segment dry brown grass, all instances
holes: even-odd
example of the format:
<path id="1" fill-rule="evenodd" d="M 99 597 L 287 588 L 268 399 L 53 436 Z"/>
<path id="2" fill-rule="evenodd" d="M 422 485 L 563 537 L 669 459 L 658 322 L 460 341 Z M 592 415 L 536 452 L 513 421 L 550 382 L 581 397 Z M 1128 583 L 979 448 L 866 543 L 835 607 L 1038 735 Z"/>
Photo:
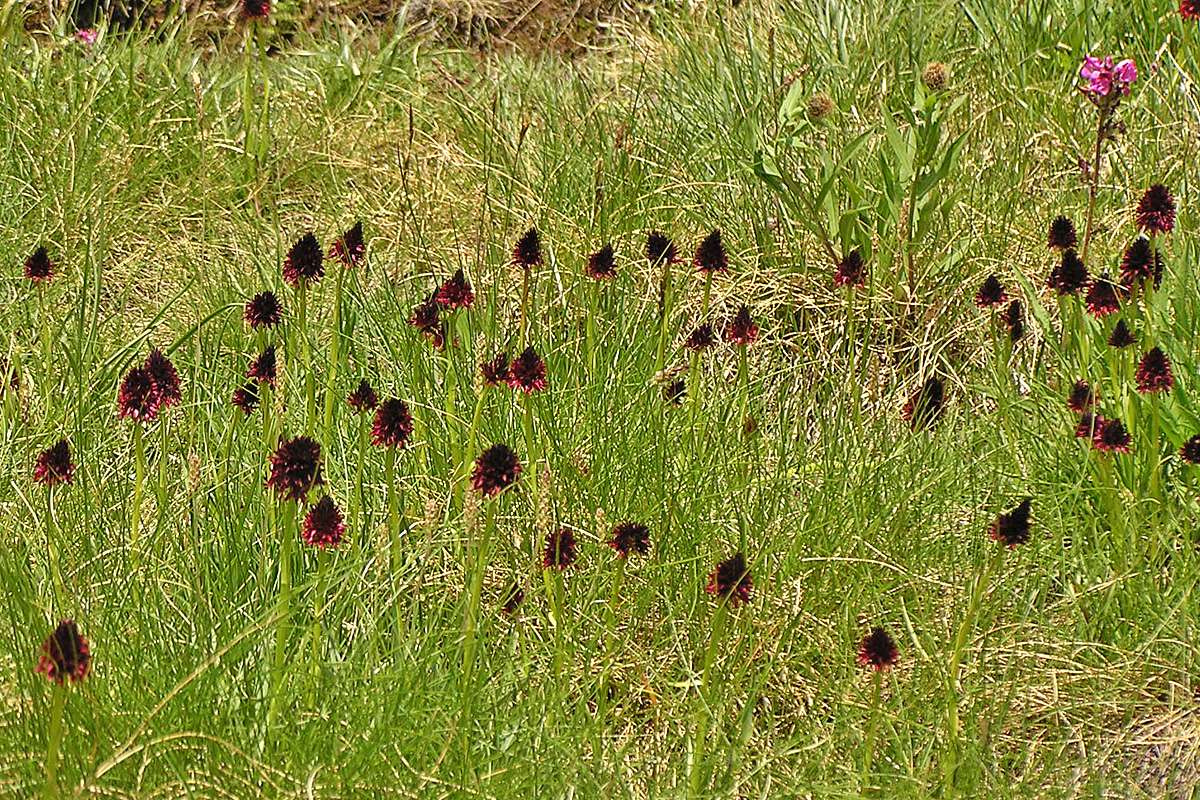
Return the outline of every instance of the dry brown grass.
<path id="1" fill-rule="evenodd" d="M 679 2 L 656 3 L 643 0 L 408 0 L 278 0 L 271 19 L 277 34 L 286 38 L 302 31 L 316 31 L 331 24 L 364 27 L 403 23 L 415 33 L 457 45 L 481 49 L 549 50 L 568 54 L 589 50 L 611 39 L 614 33 L 678 6 Z M 92 27 L 107 17 L 117 26 L 126 26 L 139 19 L 151 25 L 161 24 L 173 4 L 160 0 L 52 0 L 26 3 L 26 27 L 31 30 L 53 27 L 56 21 L 70 17 L 70 27 Z M 240 2 L 213 3 L 208 0 L 181 0 L 199 32 L 206 34 L 232 28 L 240 9 Z"/>

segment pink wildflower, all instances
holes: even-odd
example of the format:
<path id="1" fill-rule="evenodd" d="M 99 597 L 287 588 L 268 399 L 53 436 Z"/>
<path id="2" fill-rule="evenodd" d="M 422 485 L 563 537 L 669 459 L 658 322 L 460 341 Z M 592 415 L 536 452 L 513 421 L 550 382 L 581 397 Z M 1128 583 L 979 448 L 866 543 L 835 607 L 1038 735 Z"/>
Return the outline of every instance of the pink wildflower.
<path id="1" fill-rule="evenodd" d="M 1092 56 L 1086 56 L 1080 71 L 1080 77 L 1088 84 L 1085 91 L 1097 97 L 1107 97 L 1114 89 L 1121 95 L 1129 94 L 1130 86 L 1138 77 L 1136 63 L 1131 59 L 1125 59 L 1114 64 L 1113 57 L 1109 56 L 1102 59 Z"/>

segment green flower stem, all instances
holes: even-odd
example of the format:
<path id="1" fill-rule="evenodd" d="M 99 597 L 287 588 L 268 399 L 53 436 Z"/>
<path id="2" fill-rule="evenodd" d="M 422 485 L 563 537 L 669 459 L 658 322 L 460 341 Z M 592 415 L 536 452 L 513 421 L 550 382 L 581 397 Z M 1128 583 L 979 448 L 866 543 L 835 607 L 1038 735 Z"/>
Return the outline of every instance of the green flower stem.
<path id="1" fill-rule="evenodd" d="M 400 544 L 400 506 L 395 474 L 396 470 L 397 450 L 393 447 L 388 447 L 385 456 L 385 475 L 387 494 L 388 518 L 388 531 L 389 535 L 391 568 L 394 573 L 399 568 Z"/>
<path id="2" fill-rule="evenodd" d="M 600 285 L 601 281 L 594 280 L 588 290 L 588 312 L 586 317 L 585 362 L 588 366 L 588 375 L 596 375 L 596 330 L 595 323 L 598 313 Z"/>
<path id="3" fill-rule="evenodd" d="M 336 383 L 340 358 L 341 322 L 341 310 L 343 299 L 343 287 L 346 269 L 338 269 L 335 285 L 332 312 L 329 363 L 324 401 L 323 427 L 324 437 L 324 447 L 328 450 L 333 437 L 333 421 L 336 392 Z"/>
<path id="4" fill-rule="evenodd" d="M 65 587 L 62 577 L 59 556 L 58 538 L 57 528 L 54 516 L 54 500 L 55 486 L 47 486 L 46 491 L 45 533 L 46 539 L 48 564 L 55 598 L 55 609 L 61 608 L 66 597 Z"/>
<path id="5" fill-rule="evenodd" d="M 159 430 L 160 434 L 160 445 L 158 455 L 158 477 L 156 489 L 156 495 L 158 503 L 159 528 L 165 523 L 168 506 L 168 496 L 167 492 L 168 478 L 168 469 L 169 465 L 167 455 L 169 443 L 169 418 L 165 415 L 160 418 Z"/>
<path id="6" fill-rule="evenodd" d="M 46 297 L 46 288 L 39 286 L 36 290 L 38 299 L 41 346 L 42 351 L 44 391 L 43 395 L 47 403 L 50 403 L 53 390 L 53 380 L 52 341 L 50 327 L 48 303 Z"/>
<path id="7" fill-rule="evenodd" d="M 305 372 L 304 385 L 306 416 L 306 429 L 311 429 L 315 419 L 315 376 L 313 372 L 312 353 L 307 331 L 307 300 L 308 290 L 307 281 L 301 279 L 298 286 L 298 315 L 299 327 L 298 334 L 300 341 Z"/>
<path id="8" fill-rule="evenodd" d="M 489 558 L 490 545 L 494 534 L 497 499 L 486 500 L 485 519 L 481 537 L 476 544 L 468 569 L 468 602 L 463 625 L 463 656 L 462 669 L 464 702 L 469 702 L 468 698 L 472 693 L 473 672 L 475 664 L 478 631 L 480 619 L 483 580 Z"/>
<path id="9" fill-rule="evenodd" d="M 283 696 L 282 683 L 285 671 L 286 649 L 291 623 L 292 567 L 292 549 L 293 539 L 297 534 L 295 527 L 299 508 L 295 502 L 288 501 L 284 510 L 279 555 L 279 593 L 277 599 L 277 607 L 278 617 L 275 630 L 275 643 L 270 676 L 269 705 L 267 723 L 268 733 L 273 728 L 278 715 Z"/>
<path id="10" fill-rule="evenodd" d="M 989 555 L 978 573 L 966 612 L 955 637 L 947 677 L 948 722 L 947 729 L 948 751 L 944 771 L 945 796 L 953 796 L 958 763 L 959 710 L 961 691 L 961 666 L 967 642 L 986 591 L 992 574 L 1003 559 L 1005 547 L 997 545 L 993 553 Z"/>
<path id="11" fill-rule="evenodd" d="M 882 670 L 875 670 L 872 677 L 871 714 L 866 736 L 860 783 L 861 789 L 864 793 L 868 789 L 870 775 L 874 760 L 877 733 L 881 714 L 880 700 L 881 694 Z"/>
<path id="12" fill-rule="evenodd" d="M 538 508 L 540 489 L 538 478 L 538 451 L 535 440 L 532 408 L 533 398 L 531 394 L 522 393 L 521 400 L 523 409 L 522 424 L 524 438 L 528 461 L 528 485 L 533 510 Z M 538 544 L 536 531 L 532 537 L 532 547 L 531 552 L 536 563 Z"/>
<path id="13" fill-rule="evenodd" d="M 321 680 L 323 658 L 324 622 L 327 588 L 327 572 L 329 556 L 322 548 L 317 548 L 315 553 L 318 564 L 318 571 L 316 589 L 313 598 L 313 620 L 311 632 L 311 657 L 312 679 L 309 692 L 309 707 L 315 706 L 316 692 Z"/>
<path id="14" fill-rule="evenodd" d="M 365 543 L 367 531 L 367 513 L 365 505 L 364 472 L 364 467 L 368 451 L 368 435 L 370 424 L 367 419 L 365 412 L 359 424 L 358 441 L 358 453 L 355 485 L 356 489 L 354 515 L 350 518 L 358 520 L 358 529 L 364 534 L 360 537 L 363 541 L 357 546 L 365 548 Z"/>
<path id="15" fill-rule="evenodd" d="M 605 630 L 605 645 L 604 658 L 601 668 L 598 697 L 598 707 L 601 711 L 600 718 L 604 716 L 604 709 L 607 699 L 609 681 L 618 642 L 616 627 L 616 614 L 625 578 L 627 562 L 626 557 L 618 557 L 616 567 L 614 571 L 606 613 Z"/>
<path id="16" fill-rule="evenodd" d="M 520 313 L 520 340 L 522 349 L 528 345 L 528 333 L 530 317 L 530 309 L 529 309 L 531 290 L 531 267 L 524 264 L 523 269 L 521 302 Z"/>
<path id="17" fill-rule="evenodd" d="M 662 261 L 662 273 L 660 286 L 659 309 L 660 320 L 659 341 L 656 355 L 655 372 L 660 372 L 664 366 L 670 316 L 671 294 L 671 264 L 669 259 L 665 258 Z"/>
<path id="18" fill-rule="evenodd" d="M 63 720 L 68 688 L 64 683 L 55 683 L 52 690 L 50 717 L 44 767 L 45 779 L 41 796 L 43 800 L 54 800 L 59 797 L 59 793 L 57 777 L 60 748 L 63 736 Z"/>
<path id="19" fill-rule="evenodd" d="M 723 640 L 728 619 L 729 598 L 723 597 L 719 601 L 712 620 L 709 642 L 704 655 L 698 694 L 698 707 L 694 721 L 695 736 L 692 749 L 689 776 L 688 798 L 695 798 L 700 796 L 704 779 L 704 757 L 713 704 L 709 691 L 711 684 L 711 673 L 717 651 Z"/>
<path id="20" fill-rule="evenodd" d="M 144 440 L 144 431 L 141 423 L 135 421 L 134 426 L 135 470 L 135 479 L 130 508 L 130 551 L 135 569 L 140 562 L 140 558 L 137 548 L 137 542 L 140 530 L 142 496 L 146 470 L 146 462 Z"/>

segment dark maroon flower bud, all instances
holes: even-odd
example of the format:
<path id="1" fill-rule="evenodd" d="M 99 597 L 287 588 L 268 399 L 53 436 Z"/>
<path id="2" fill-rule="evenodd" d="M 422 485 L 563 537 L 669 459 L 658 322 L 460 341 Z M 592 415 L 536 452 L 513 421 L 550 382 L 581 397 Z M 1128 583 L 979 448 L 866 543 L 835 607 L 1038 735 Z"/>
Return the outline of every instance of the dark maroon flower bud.
<path id="1" fill-rule="evenodd" d="M 649 262 L 653 265 L 661 263 L 675 263 L 679 260 L 675 244 L 670 238 L 660 231 L 654 230 L 647 235 L 646 248 L 646 255 Z"/>
<path id="2" fill-rule="evenodd" d="M 319 443 L 307 436 L 301 436 L 281 442 L 276 450 L 270 458 L 267 486 L 286 499 L 300 502 L 304 500 L 311 489 L 324 482 L 321 473 L 321 449 Z"/>
<path id="3" fill-rule="evenodd" d="M 1200 433 L 1193 436 L 1183 444 L 1180 450 L 1180 458 L 1187 463 L 1195 465 L 1200 464 Z"/>
<path id="4" fill-rule="evenodd" d="M 1098 449 L 1104 452 L 1129 453 L 1132 448 L 1132 439 L 1122 422 L 1118 419 L 1106 419 L 1097 417 L 1095 421 L 1095 431 L 1093 435 L 1093 445 Z"/>
<path id="5" fill-rule="evenodd" d="M 1089 275 L 1087 269 L 1073 249 L 1063 251 L 1060 263 L 1053 270 L 1048 281 L 1048 286 L 1061 296 L 1068 295 L 1076 295 L 1089 285 Z"/>
<path id="6" fill-rule="evenodd" d="M 429 296 L 415 307 L 409 321 L 411 326 L 426 334 L 440 329 L 440 312 L 435 292 Z"/>
<path id="7" fill-rule="evenodd" d="M 990 538 L 1010 548 L 1026 543 L 1029 539 L 1030 531 L 1031 499 L 1027 498 L 1010 512 L 999 514 L 997 518 L 991 525 L 988 531 Z"/>
<path id="8" fill-rule="evenodd" d="M 702 242 L 697 249 L 694 259 L 695 268 L 701 273 L 710 275 L 714 273 L 728 270 L 728 258 L 722 242 L 721 234 L 719 229 L 714 229 Z"/>
<path id="9" fill-rule="evenodd" d="M 1108 339 L 1109 346 L 1120 349 L 1128 347 L 1136 343 L 1136 339 L 1128 327 L 1123 319 L 1119 319 L 1113 329 Z"/>
<path id="10" fill-rule="evenodd" d="M 271 11 L 271 5 L 270 0 L 242 0 L 242 16 L 247 19 L 266 19 L 269 15 Z"/>
<path id="11" fill-rule="evenodd" d="M 69 619 L 61 622 L 43 644 L 36 672 L 44 675 L 50 681 L 62 685 L 67 679 L 74 683 L 84 680 L 89 673 L 91 665 L 91 655 L 87 640 L 81 635 L 75 622 Z"/>
<path id="12" fill-rule="evenodd" d="M 509 378 L 509 364 L 507 351 L 499 351 L 492 359 L 481 364 L 480 369 L 485 386 L 494 387 L 507 385 Z"/>
<path id="13" fill-rule="evenodd" d="M 246 377 L 259 383 L 263 383 L 274 387 L 277 379 L 277 366 L 276 349 L 274 345 L 269 345 L 250 365 L 246 373 Z"/>
<path id="14" fill-rule="evenodd" d="M 614 250 L 611 244 L 605 244 L 589 257 L 586 269 L 587 274 L 590 278 L 598 280 L 612 280 L 616 275 L 616 267 Z"/>
<path id="15" fill-rule="evenodd" d="M 145 362 L 144 367 L 150 378 L 158 395 L 161 408 L 168 408 L 181 402 L 181 382 L 173 363 L 166 357 L 160 349 L 154 348 L 149 354 Z"/>
<path id="16" fill-rule="evenodd" d="M 406 403 L 399 399 L 389 399 L 380 404 L 376 410 L 371 434 L 373 445 L 401 449 L 408 446 L 413 430 L 413 419 Z"/>
<path id="17" fill-rule="evenodd" d="M 540 236 L 536 228 L 530 228 L 519 238 L 514 247 L 512 257 L 514 264 L 527 268 L 543 264 Z"/>
<path id="18" fill-rule="evenodd" d="M 528 394 L 546 389 L 547 383 L 547 373 L 545 364 L 531 345 L 525 349 L 509 366 L 508 375 L 508 384 L 510 388 L 522 391 Z"/>
<path id="19" fill-rule="evenodd" d="M 854 248 L 843 256 L 836 267 L 834 275 L 834 284 L 839 287 L 864 287 L 867 279 L 867 269 L 863 258 L 858 248 Z"/>
<path id="20" fill-rule="evenodd" d="M 563 527 L 548 532 L 543 552 L 543 566 L 548 569 L 565 570 L 573 565 L 577 556 L 577 543 L 573 532 L 568 527 Z"/>
<path id="21" fill-rule="evenodd" d="M 347 397 L 347 403 L 357 412 L 362 412 L 374 410 L 378 404 L 378 398 L 376 393 L 370 384 L 366 379 L 362 379 L 358 385 Z"/>
<path id="22" fill-rule="evenodd" d="M 1074 249 L 1077 245 L 1077 237 L 1074 224 L 1069 218 L 1059 215 L 1050 224 L 1048 234 L 1048 246 L 1052 249 L 1064 251 Z"/>
<path id="23" fill-rule="evenodd" d="M 711 324 L 706 322 L 697 326 L 689 335 L 684 345 L 690 350 L 699 351 L 710 348 L 716 345 L 717 341 L 716 335 Z"/>
<path id="24" fill-rule="evenodd" d="M 896 665 L 899 660 L 898 648 L 892 638 L 884 628 L 875 626 L 860 642 L 856 660 L 859 665 L 880 672 L 887 671 Z"/>
<path id="25" fill-rule="evenodd" d="M 256 382 L 250 381 L 233 392 L 231 402 L 234 406 L 242 410 L 247 417 L 257 409 L 259 402 L 258 390 Z"/>
<path id="26" fill-rule="evenodd" d="M 361 221 L 356 221 L 354 225 L 343 233 L 341 237 L 335 241 L 330 250 L 330 258 L 339 261 L 345 268 L 352 268 L 358 265 L 365 255 L 365 244 Z"/>
<path id="27" fill-rule="evenodd" d="M 1006 310 L 1002 321 L 1009 334 L 1010 341 L 1015 343 L 1023 338 L 1024 333 L 1022 307 L 1020 299 L 1013 299 Z"/>
<path id="28" fill-rule="evenodd" d="M 119 417 L 145 423 L 154 420 L 157 416 L 160 404 L 160 399 L 150 375 L 144 367 L 133 367 L 125 376 L 119 388 L 117 403 Z"/>
<path id="29" fill-rule="evenodd" d="M 686 381 L 682 378 L 677 378 L 663 384 L 662 391 L 664 400 L 669 404 L 674 405 L 680 405 L 686 397 Z"/>
<path id="30" fill-rule="evenodd" d="M 1074 384 L 1069 394 L 1067 402 L 1068 408 L 1076 414 L 1083 414 L 1091 410 L 1096 404 L 1097 397 L 1095 392 L 1088 383 L 1082 380 L 1078 380 Z"/>
<path id="31" fill-rule="evenodd" d="M 460 267 L 452 277 L 442 284 L 435 296 L 436 302 L 441 306 L 449 309 L 468 308 L 473 304 L 474 298 L 473 290 L 462 269 Z"/>
<path id="32" fill-rule="evenodd" d="M 245 303 L 244 314 L 244 320 L 254 329 L 270 328 L 279 325 L 282 319 L 282 306 L 277 296 L 272 291 L 265 291 L 256 295 Z"/>
<path id="33" fill-rule="evenodd" d="M 996 275 L 992 274 L 987 277 L 975 295 L 975 304 L 981 308 L 994 308 L 1002 305 L 1008 300 L 1008 295 Z"/>
<path id="34" fill-rule="evenodd" d="M 1183 20 L 1191 22 L 1192 21 L 1200 20 L 1200 0 L 1180 0 L 1179 7 L 1179 12 Z"/>
<path id="35" fill-rule="evenodd" d="M 1140 200 L 1135 213 L 1135 220 L 1138 228 L 1152 235 L 1170 232 L 1174 226 L 1176 210 L 1175 201 L 1168 188 L 1160 184 L 1154 184 L 1147 189 Z"/>
<path id="36" fill-rule="evenodd" d="M 1145 353 L 1138 366 L 1136 376 L 1137 388 L 1140 393 L 1154 393 L 1168 391 L 1173 387 L 1174 381 L 1170 361 L 1164 352 L 1158 347 L 1154 347 Z"/>
<path id="37" fill-rule="evenodd" d="M 60 484 L 68 484 L 72 482 L 75 466 L 72 462 L 69 445 L 64 438 L 41 452 L 37 458 L 32 476 L 36 482 L 46 486 L 54 486 Z"/>
<path id="38" fill-rule="evenodd" d="M 750 572 L 742 554 L 738 553 L 719 563 L 709 577 L 706 592 L 728 601 L 733 606 L 749 601 L 753 585 Z"/>
<path id="39" fill-rule="evenodd" d="M 902 417 L 910 426 L 914 430 L 929 427 L 941 417 L 945 409 L 945 389 L 943 381 L 935 376 L 931 376 L 910 396 L 902 410 Z"/>
<path id="40" fill-rule="evenodd" d="M 298 286 L 301 282 L 314 283 L 322 278 L 324 274 L 324 253 L 318 241 L 313 233 L 307 232 L 291 248 L 286 257 L 283 267 L 283 278 L 289 285 Z"/>
<path id="41" fill-rule="evenodd" d="M 24 274 L 25 278 L 35 283 L 47 283 L 54 277 L 54 265 L 49 258 L 47 250 L 44 246 L 39 246 L 26 260 L 24 266 Z"/>
<path id="42" fill-rule="evenodd" d="M 303 540 L 307 545 L 322 548 L 336 548 L 341 544 L 346 528 L 342 513 L 330 496 L 325 495 L 314 505 L 309 510 L 305 516 L 301 532 Z"/>
<path id="43" fill-rule="evenodd" d="M 743 304 L 725 329 L 725 340 L 731 343 L 742 346 L 748 345 L 756 341 L 759 335 L 759 328 L 753 320 L 747 307 Z"/>
<path id="44" fill-rule="evenodd" d="M 650 546 L 650 536 L 648 527 L 642 524 L 633 522 L 622 522 L 613 527 L 611 539 L 609 543 L 619 556 L 626 558 L 635 553 L 642 555 L 648 555 Z"/>
<path id="45" fill-rule="evenodd" d="M 1086 296 L 1086 303 L 1089 311 L 1093 316 L 1100 318 L 1119 311 L 1120 305 L 1117 286 L 1106 277 L 1102 276 L 1093 280 Z"/>
<path id="46" fill-rule="evenodd" d="M 506 592 L 502 595 L 502 601 L 501 610 L 505 615 L 512 616 L 516 614 L 525 598 L 525 594 L 520 584 L 514 581 L 509 587 Z"/>
<path id="47" fill-rule="evenodd" d="M 497 443 L 489 447 L 476 459 L 472 475 L 472 488 L 484 497 L 491 497 L 497 495 L 514 484 L 520 476 L 522 467 L 517 455 L 512 449 L 503 444 Z"/>
<path id="48" fill-rule="evenodd" d="M 1075 437 L 1086 440 L 1092 441 L 1097 433 L 1103 425 L 1104 421 L 1103 417 L 1096 415 L 1091 412 L 1085 412 L 1080 417 L 1080 419 L 1075 429 Z"/>
<path id="49" fill-rule="evenodd" d="M 1123 256 L 1121 266 L 1122 282 L 1126 287 L 1131 287 L 1146 280 L 1153 279 L 1155 272 L 1155 263 L 1154 252 L 1149 240 L 1144 237 L 1139 237 L 1127 248 Z"/>

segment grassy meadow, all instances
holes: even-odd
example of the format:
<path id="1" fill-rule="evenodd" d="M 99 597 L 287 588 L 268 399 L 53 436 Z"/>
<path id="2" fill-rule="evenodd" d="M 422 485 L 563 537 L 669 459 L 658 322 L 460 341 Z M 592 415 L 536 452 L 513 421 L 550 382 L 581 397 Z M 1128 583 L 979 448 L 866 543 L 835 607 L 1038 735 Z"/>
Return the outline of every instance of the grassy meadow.
<path id="1" fill-rule="evenodd" d="M 1179 452 L 1200 429 L 1196 220 L 1200 34 L 1173 0 L 1085 0 L 652 4 L 571 48 L 471 47 L 411 31 L 405 18 L 366 28 L 336 21 L 283 37 L 273 21 L 229 17 L 225 31 L 168 15 L 155 29 L 101 30 L 90 44 L 56 16 L 30 32 L 12 3 L 0 18 L 0 440 L 0 796 L 155 798 L 1190 797 L 1200 783 L 1198 611 L 1200 470 Z M 1153 183 L 1169 186 L 1179 212 L 1148 242 L 1163 271 L 1100 316 L 1093 293 L 1139 236 L 1138 200 Z M 1075 294 L 1046 287 L 1065 256 L 1047 246 L 1048 224 L 1061 214 L 1073 220 L 1091 282 Z M 46 680 L 62 663 L 42 643 L 67 618 L 88 642 L 84 679 Z M 346 402 L 361 381 L 405 405 L 389 447 L 375 445 L 371 411 Z M 1086 54 L 1135 60 L 1137 80 L 1098 99 L 1079 74 Z M 277 446 L 304 435 L 320 445 L 321 482 L 270 472 Z M 181 400 L 173 404 L 129 379 L 158 347 L 179 371 Z M 346 527 L 339 547 L 306 545 L 304 517 L 328 494 Z M 1105 440 L 1066 401 L 1078 379 L 1095 389 L 1097 417 L 1122 420 L 1130 438 Z M 488 384 L 479 365 L 533 348 L 524 389 Z M 267 290 L 282 302 L 282 325 L 250 328 L 245 302 Z M 517 453 L 520 475 L 480 474 L 475 459 L 497 442 Z M 35 469 L 44 450 L 66 439 L 74 472 L 57 484 Z M 474 293 L 467 309 L 425 304 L 460 268 Z M 284 279 L 307 256 L 293 247 L 311 231 L 324 255 L 322 278 Z M 878 626 L 894 641 L 897 663 L 860 663 L 860 643 Z M 1151 392 L 1140 364 L 1153 345 L 1170 358 L 1170 385 Z M 618 522 L 647 526 L 648 553 L 610 547 Z M 364 255 L 347 267 L 330 248 L 361 220 Z M 276 347 L 274 387 L 246 375 L 267 347 Z M 591 278 L 589 256 L 611 242 L 616 277 Z M 975 296 L 994 274 L 1008 299 L 989 310 Z M 1124 349 L 1107 344 L 1119 318 L 1137 341 Z M 1027 541 L 1013 533 L 1026 497 L 1032 510 Z M 835 285 L 856 250 L 864 270 Z M 673 241 L 675 256 L 647 243 L 653 231 Z M 1097 129 L 1109 119 L 1097 170 Z M 716 567 L 740 552 L 746 568 Z"/>

